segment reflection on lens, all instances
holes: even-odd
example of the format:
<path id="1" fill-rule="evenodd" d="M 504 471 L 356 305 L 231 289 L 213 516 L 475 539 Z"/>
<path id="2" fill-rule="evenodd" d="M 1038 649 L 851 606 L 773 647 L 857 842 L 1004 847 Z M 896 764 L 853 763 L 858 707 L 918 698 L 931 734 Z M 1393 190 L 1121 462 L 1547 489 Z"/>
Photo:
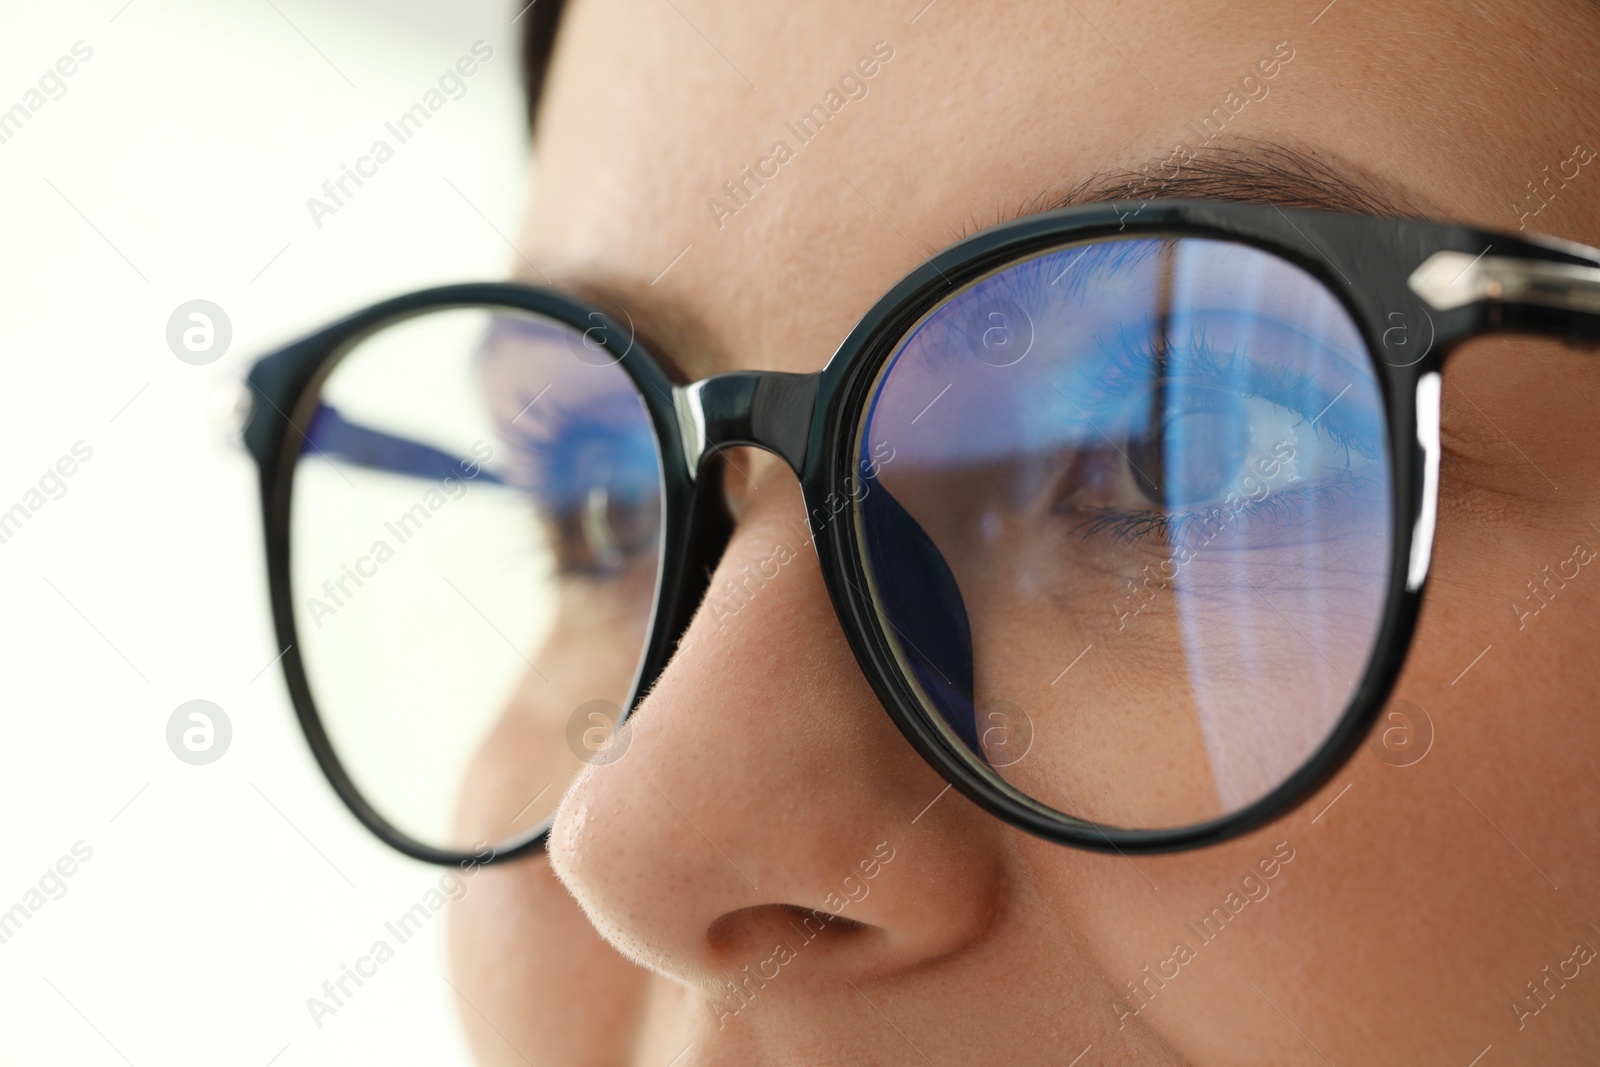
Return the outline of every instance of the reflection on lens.
<path id="1" fill-rule="evenodd" d="M 975 283 L 925 317 L 886 363 L 860 430 L 859 453 L 892 446 L 895 458 L 855 514 L 870 583 L 895 653 L 933 720 L 980 765 L 1033 799 L 1068 815 L 1126 828 L 1179 828 L 1237 811 L 1279 786 L 1324 743 L 1363 677 L 1383 614 L 1393 541 L 1388 450 L 1381 388 L 1356 324 L 1326 287 L 1296 266 L 1249 246 L 1194 237 L 1083 244 L 1018 262 Z M 1027 358 L 996 360 L 992 343 L 1026 327 Z M 994 707 L 1030 731 L 1021 756 L 1012 729 L 997 729 Z"/>
<path id="2" fill-rule="evenodd" d="M 338 758 L 367 803 L 392 826 L 424 845 L 465 850 L 516 840 L 542 824 L 582 764 L 626 753 L 607 743 L 628 700 L 643 648 L 657 584 L 662 490 L 658 444 L 642 399 L 619 364 L 577 357 L 587 350 L 578 331 L 537 316 L 475 308 L 447 310 L 396 320 L 353 344 L 294 418 L 306 433 L 294 468 L 291 508 L 291 584 L 301 653 L 316 707 Z M 597 708 L 610 710 L 602 740 L 580 748 L 569 737 L 600 738 L 590 721 Z"/>

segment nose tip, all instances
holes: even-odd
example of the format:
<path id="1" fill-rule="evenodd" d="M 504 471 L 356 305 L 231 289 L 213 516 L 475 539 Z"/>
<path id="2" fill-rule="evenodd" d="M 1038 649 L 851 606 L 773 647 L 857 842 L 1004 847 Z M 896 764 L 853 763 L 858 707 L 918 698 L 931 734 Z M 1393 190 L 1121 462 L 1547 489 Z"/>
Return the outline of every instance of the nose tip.
<path id="1" fill-rule="evenodd" d="M 913 967 L 919 960 L 942 958 L 987 927 L 998 891 L 1000 840 L 986 816 L 951 791 L 901 737 L 856 666 L 822 582 L 818 561 L 772 501 L 786 496 L 799 510 L 795 482 L 779 478 L 756 494 L 711 583 L 713 598 L 731 574 L 746 582 L 747 599 L 735 612 L 702 605 L 671 662 L 631 719 L 631 741 L 624 759 L 586 768 L 564 797 L 549 840 L 554 869 L 602 935 L 633 961 L 720 1001 L 729 977 L 793 952 L 803 961 L 783 973 L 856 977 Z M 777 574 L 751 566 L 753 560 L 783 559 Z M 963 861 L 946 869 L 938 860 L 955 854 Z"/>

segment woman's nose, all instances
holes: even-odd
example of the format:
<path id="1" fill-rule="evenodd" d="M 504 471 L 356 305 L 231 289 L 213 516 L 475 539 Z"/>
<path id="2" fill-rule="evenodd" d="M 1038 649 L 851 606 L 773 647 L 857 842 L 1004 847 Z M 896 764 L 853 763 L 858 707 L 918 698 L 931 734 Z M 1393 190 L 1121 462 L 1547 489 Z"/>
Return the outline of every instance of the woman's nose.
<path id="1" fill-rule="evenodd" d="M 587 767 L 562 802 L 549 844 L 555 869 L 600 932 L 621 951 L 645 966 L 725 1001 L 731 984 L 747 996 L 789 967 L 825 969 L 843 977 L 894 972 L 948 954 L 984 933 L 998 893 L 1002 833 L 998 824 L 945 784 L 903 740 L 857 667 L 826 593 L 796 485 L 787 477 L 754 493 L 678 653 L 630 721 L 629 746 L 621 760 Z"/>

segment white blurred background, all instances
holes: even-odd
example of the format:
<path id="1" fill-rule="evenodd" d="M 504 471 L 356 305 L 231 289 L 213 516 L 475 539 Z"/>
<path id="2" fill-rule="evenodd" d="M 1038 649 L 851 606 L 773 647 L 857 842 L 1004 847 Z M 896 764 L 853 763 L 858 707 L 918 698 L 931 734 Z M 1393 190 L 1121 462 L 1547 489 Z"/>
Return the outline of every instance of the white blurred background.
<path id="1" fill-rule="evenodd" d="M 467 1062 L 443 962 L 441 914 L 319 1027 L 306 1004 L 384 934 L 383 924 L 423 898 L 440 873 L 390 852 L 349 817 L 317 770 L 298 731 L 280 678 L 266 601 L 253 466 L 221 437 L 216 396 L 260 351 L 369 301 L 429 283 L 505 276 L 528 174 L 518 67 L 518 4 L 489 0 L 138 0 L 4 1 L 0 3 L 0 112 L 22 102 L 61 57 L 93 50 L 0 145 L 0 511 L 28 501 L 40 478 L 80 441 L 94 452 L 0 547 L 0 635 L 5 675 L 0 738 L 0 914 L 20 903 L 28 914 L 0 945 L 0 1063 L 107 1064 L 443 1064 Z M 305 204 L 480 39 L 495 52 L 452 100 L 319 229 Z M 167 319 L 181 303 L 214 301 L 232 321 L 232 343 L 216 364 L 189 366 L 167 348 Z M 167 748 L 167 720 L 182 702 L 214 701 L 231 720 L 232 742 L 216 763 L 191 767 Z M 47 877 L 77 843 L 93 857 Z"/>

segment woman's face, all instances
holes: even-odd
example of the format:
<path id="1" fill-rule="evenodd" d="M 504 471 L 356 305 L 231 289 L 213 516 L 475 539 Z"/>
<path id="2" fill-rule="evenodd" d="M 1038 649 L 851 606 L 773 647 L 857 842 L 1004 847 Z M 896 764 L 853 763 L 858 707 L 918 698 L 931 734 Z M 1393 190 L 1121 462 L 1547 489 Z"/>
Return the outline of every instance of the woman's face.
<path id="1" fill-rule="evenodd" d="M 558 807 L 548 856 L 486 870 L 456 912 L 452 954 L 464 1019 L 485 1062 L 572 1064 L 1578 1062 L 1600 1047 L 1600 770 L 1600 687 L 1591 668 L 1600 626 L 1600 580 L 1585 567 L 1600 539 L 1600 469 L 1593 429 L 1600 377 L 1592 352 L 1497 336 L 1459 351 L 1445 371 L 1443 487 L 1429 598 L 1393 703 L 1426 750 L 1365 747 L 1317 797 L 1254 834 L 1200 851 L 1132 858 L 1057 847 L 1004 825 L 951 791 L 902 739 L 854 664 L 810 549 L 797 550 L 736 612 L 709 600 L 633 719 L 622 758 L 583 765 Z M 544 96 L 520 275 L 589 294 L 622 311 L 688 379 L 736 369 L 814 372 L 883 291 L 939 247 L 994 222 L 1105 193 L 1250 199 L 1406 212 L 1600 243 L 1597 11 L 1586 4 L 1122 4 L 753 4 L 580 0 L 567 11 Z M 1149 796 L 1219 802 L 1172 766 L 1188 739 L 1160 730 L 1161 680 L 1130 671 L 1128 736 L 1084 736 L 1093 774 L 1147 779 Z M 806 523 L 794 476 L 769 457 L 751 456 L 728 479 L 738 524 L 712 587 L 770 562 Z M 546 712 L 555 722 L 631 667 L 573 644 L 534 661 L 569 684 Z M 987 662 L 1011 672 L 1057 670 L 1048 611 L 1020 614 Z M 500 808 L 521 719 L 508 714 L 462 809 Z M 631 632 L 639 621 L 576 589 L 565 607 L 583 624 Z M 1129 665 L 1165 632 L 1155 610 L 1116 653 Z M 1162 185 L 1147 179 L 1180 143 L 1198 149 L 1197 164 Z M 1116 673 L 1085 661 L 1085 686 Z"/>

